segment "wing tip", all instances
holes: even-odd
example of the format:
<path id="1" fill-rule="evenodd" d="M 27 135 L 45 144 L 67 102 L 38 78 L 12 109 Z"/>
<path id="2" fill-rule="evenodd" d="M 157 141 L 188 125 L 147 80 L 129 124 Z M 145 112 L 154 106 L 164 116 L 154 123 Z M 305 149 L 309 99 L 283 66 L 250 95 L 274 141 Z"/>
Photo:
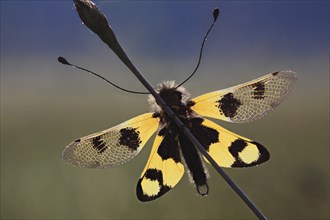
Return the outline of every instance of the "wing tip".
<path id="1" fill-rule="evenodd" d="M 61 154 L 61 159 L 67 163 L 68 164 L 74 167 L 93 168 L 103 169 L 109 167 L 107 166 L 102 166 L 99 161 L 95 161 L 87 163 L 86 162 L 81 160 L 75 156 L 75 154 L 74 150 L 78 147 L 81 140 L 82 139 L 77 139 L 75 140 L 65 147 Z"/>
<path id="2" fill-rule="evenodd" d="M 78 139 L 74 141 L 65 147 L 61 154 L 61 159 L 67 163 L 71 165 L 75 165 L 74 160 L 73 161 L 71 156 L 72 154 L 73 148 L 75 148 L 80 141 L 80 139 Z"/>
<path id="3" fill-rule="evenodd" d="M 249 143 L 254 145 L 257 147 L 259 156 L 254 161 L 250 161 L 248 162 L 241 158 L 237 159 L 230 167 L 235 168 L 243 168 L 254 167 L 259 165 L 269 160 L 270 159 L 270 155 L 267 149 L 262 145 L 254 141 L 250 141 Z"/>
<path id="4" fill-rule="evenodd" d="M 140 178 L 137 184 L 136 190 L 136 194 L 139 201 L 143 202 L 147 202 L 155 200 L 163 195 L 171 189 L 171 187 L 164 185 L 166 186 L 160 186 L 160 190 L 157 194 L 151 195 L 149 195 L 145 194 L 141 184 L 144 177 Z"/>
<path id="5" fill-rule="evenodd" d="M 299 82 L 299 77 L 298 73 L 295 72 L 291 70 L 283 70 L 278 72 L 278 77 L 286 78 L 287 79 L 289 83 L 288 82 L 287 88 L 288 89 L 284 90 L 283 98 L 282 100 L 278 100 L 278 103 L 272 103 L 276 106 L 278 105 L 290 95 L 295 87 L 296 87 L 298 80 Z"/>
<path id="6" fill-rule="evenodd" d="M 283 78 L 288 78 L 291 82 L 295 82 L 299 80 L 299 76 L 297 72 L 290 70 L 283 70 L 273 73 L 272 74 L 272 75 L 276 76 L 285 77 Z"/>
<path id="7" fill-rule="evenodd" d="M 251 142 L 251 143 L 257 146 L 260 155 L 257 161 L 256 160 L 256 165 L 258 165 L 267 161 L 270 159 L 270 154 L 266 148 L 262 145 L 254 141 Z"/>
<path id="8" fill-rule="evenodd" d="M 145 195 L 143 192 L 142 185 L 141 187 L 142 178 L 140 178 L 137 184 L 136 189 L 136 193 L 138 200 L 142 202 L 146 202 L 154 200 L 156 198 L 149 196 Z"/>

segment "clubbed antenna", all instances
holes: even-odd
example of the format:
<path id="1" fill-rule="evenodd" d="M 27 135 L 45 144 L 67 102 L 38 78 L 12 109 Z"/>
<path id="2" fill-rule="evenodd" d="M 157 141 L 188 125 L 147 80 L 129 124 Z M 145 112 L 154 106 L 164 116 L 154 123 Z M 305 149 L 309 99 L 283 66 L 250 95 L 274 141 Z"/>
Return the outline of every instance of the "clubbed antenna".
<path id="1" fill-rule="evenodd" d="M 190 75 L 188 78 L 187 78 L 181 83 L 177 86 L 177 88 L 181 86 L 191 78 L 197 71 L 200 65 L 203 52 L 205 41 L 206 43 L 207 38 L 215 23 L 219 15 L 219 9 L 217 8 L 216 7 L 213 11 L 213 18 L 214 18 L 213 22 L 206 33 L 202 43 L 201 46 L 198 60 L 197 65 L 194 70 Z"/>
<path id="2" fill-rule="evenodd" d="M 113 86 L 123 91 L 135 94 L 149 94 L 149 92 L 139 92 L 126 89 L 123 88 L 113 83 L 112 82 L 101 75 L 94 72 L 90 70 L 86 69 L 82 67 L 77 66 L 68 62 L 65 58 L 60 56 L 59 58 L 58 56 L 58 61 L 61 63 L 65 65 L 69 65 L 70 66 L 87 72 L 103 80 Z"/>

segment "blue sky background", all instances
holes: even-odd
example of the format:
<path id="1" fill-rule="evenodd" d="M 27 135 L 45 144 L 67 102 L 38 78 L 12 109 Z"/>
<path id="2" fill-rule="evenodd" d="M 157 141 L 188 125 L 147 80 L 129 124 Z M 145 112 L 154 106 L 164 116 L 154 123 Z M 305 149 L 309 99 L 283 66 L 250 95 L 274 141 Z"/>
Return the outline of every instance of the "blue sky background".
<path id="1" fill-rule="evenodd" d="M 207 218 L 222 219 L 253 218 L 254 216 L 210 166 L 212 193 L 205 199 L 200 199 L 185 176 L 179 185 L 157 203 L 139 204 L 135 197 L 135 185 L 147 159 L 151 141 L 135 160 L 121 167 L 102 171 L 89 170 L 69 167 L 58 157 L 64 147 L 74 139 L 115 125 L 148 110 L 147 97 L 124 93 L 85 73 L 60 64 L 56 60 L 59 55 L 64 56 L 71 62 L 101 73 L 123 87 L 142 91 L 143 87 L 101 40 L 81 23 L 71 1 L 1 1 L 1 183 L 1 218 L 151 218 Z M 298 86 L 290 97 L 274 112 L 261 120 L 248 124 L 236 125 L 220 122 L 224 127 L 264 144 L 271 153 L 271 161 L 257 168 L 244 170 L 226 170 L 264 212 L 270 218 L 300 218 L 329 219 L 329 7 L 329 1 L 96 1 L 108 19 L 121 44 L 135 64 L 154 86 L 164 80 L 183 81 L 195 67 L 201 42 L 212 20 L 212 9 L 220 7 L 220 16 L 206 44 L 201 66 L 197 74 L 185 86 L 193 96 L 239 84 L 271 72 L 288 69 L 296 71 L 300 78 Z"/>
<path id="2" fill-rule="evenodd" d="M 133 2 L 129 1 L 123 2 L 99 1 L 98 4 L 107 16 L 120 41 L 138 67 L 150 78 L 151 72 L 152 66 L 160 62 L 173 64 L 163 70 L 162 74 L 173 74 L 178 78 L 184 77 L 193 67 L 197 57 L 201 40 L 212 18 L 211 13 L 213 8 L 220 7 L 221 13 L 220 18 L 206 45 L 203 67 L 218 64 L 216 75 L 223 77 L 231 77 L 226 71 L 230 69 L 249 69 L 255 65 L 259 65 L 259 74 L 269 71 L 285 68 L 296 69 L 297 62 L 314 64 L 314 73 L 306 73 L 307 77 L 314 78 L 316 74 L 326 75 L 325 59 L 329 57 L 329 1 L 323 1 L 249 1 L 245 2 L 229 1 L 222 2 L 212 1 L 201 2 L 197 1 L 188 2 L 156 1 Z M 89 52 L 94 58 L 118 63 L 116 59 L 111 59 L 111 54 L 103 43 L 82 25 L 73 8 L 71 1 L 1 1 L 1 59 L 5 60 L 14 58 L 18 59 L 35 58 L 43 57 L 47 61 L 60 54 L 69 58 L 78 60 Z M 184 73 L 173 68 L 177 66 L 185 66 Z M 203 72 L 200 77 L 210 78 Z"/>

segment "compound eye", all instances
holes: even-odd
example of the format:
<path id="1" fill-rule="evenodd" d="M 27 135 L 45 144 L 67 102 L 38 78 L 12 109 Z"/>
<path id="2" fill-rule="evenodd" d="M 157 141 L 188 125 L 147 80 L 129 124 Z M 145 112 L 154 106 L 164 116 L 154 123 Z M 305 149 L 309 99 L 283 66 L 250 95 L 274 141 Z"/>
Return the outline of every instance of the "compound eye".
<path id="1" fill-rule="evenodd" d="M 181 101 L 182 99 L 182 93 L 177 91 L 176 90 L 174 94 L 177 99 Z"/>

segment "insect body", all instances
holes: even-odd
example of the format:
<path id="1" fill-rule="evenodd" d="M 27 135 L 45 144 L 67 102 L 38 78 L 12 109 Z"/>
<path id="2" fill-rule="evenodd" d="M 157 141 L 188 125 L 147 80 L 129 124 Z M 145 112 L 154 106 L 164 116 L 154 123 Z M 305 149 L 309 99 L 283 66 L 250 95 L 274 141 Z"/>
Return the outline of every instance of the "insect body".
<path id="1" fill-rule="evenodd" d="M 125 163 L 137 155 L 151 136 L 158 130 L 148 161 L 138 182 L 136 190 L 137 196 L 140 201 L 149 201 L 158 198 L 174 187 L 181 179 L 185 170 L 201 195 L 206 195 L 208 191 L 207 179 L 208 175 L 204 165 L 204 159 L 190 141 L 173 121 L 157 104 L 151 95 L 149 99 L 154 111 L 138 116 L 112 128 L 75 140 L 65 148 L 62 154 L 63 159 L 70 164 L 78 167 L 101 168 L 114 167 Z M 257 79 L 234 87 L 205 94 L 191 100 L 183 87 L 178 87 L 172 82 L 164 82 L 158 86 L 157 91 L 167 104 L 202 145 L 219 166 L 226 167 L 248 167 L 255 166 L 268 160 L 270 154 L 261 144 L 240 136 L 229 131 L 203 117 L 204 116 L 236 123 L 250 122 L 263 116 L 278 106 L 287 96 L 294 86 L 297 79 L 297 73 L 290 71 L 281 71 L 266 75 Z"/>

